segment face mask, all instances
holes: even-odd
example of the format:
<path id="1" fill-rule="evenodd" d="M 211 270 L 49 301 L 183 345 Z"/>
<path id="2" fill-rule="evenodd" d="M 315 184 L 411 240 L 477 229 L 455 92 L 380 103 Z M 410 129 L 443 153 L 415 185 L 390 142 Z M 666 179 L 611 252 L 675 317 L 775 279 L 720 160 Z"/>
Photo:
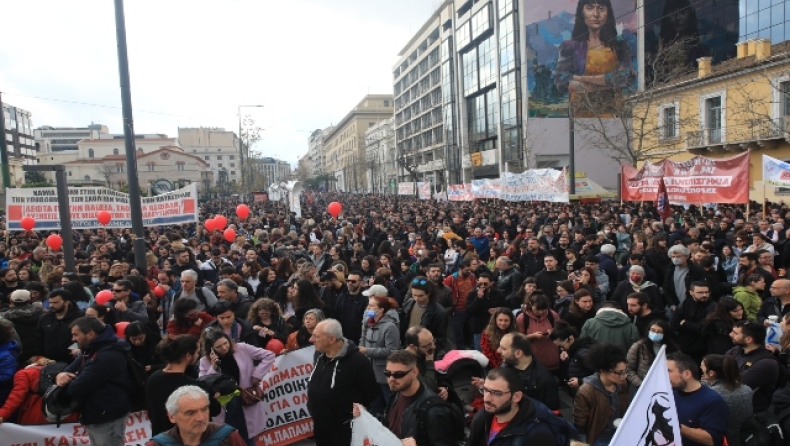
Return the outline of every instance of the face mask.
<path id="1" fill-rule="evenodd" d="M 639 282 L 641 280 L 641 276 L 635 275 L 630 275 L 630 277 L 629 277 L 632 282 Z"/>
<path id="2" fill-rule="evenodd" d="M 371 319 L 375 317 L 376 313 L 374 310 L 366 310 L 364 314 L 365 317 Z"/>
<path id="3" fill-rule="evenodd" d="M 663 339 L 664 335 L 661 333 L 648 332 L 648 338 L 653 342 L 661 342 Z"/>
<path id="4" fill-rule="evenodd" d="M 680 258 L 673 258 L 672 261 L 673 264 L 677 266 L 679 266 L 683 264 L 684 262 L 684 260 Z"/>
<path id="5" fill-rule="evenodd" d="M 605 234 L 609 234 L 611 231 L 609 230 L 604 230 Z"/>
<path id="6" fill-rule="evenodd" d="M 94 285 L 99 283 L 100 279 L 98 278 L 92 278 L 91 281 L 93 285 L 94 283 Z"/>

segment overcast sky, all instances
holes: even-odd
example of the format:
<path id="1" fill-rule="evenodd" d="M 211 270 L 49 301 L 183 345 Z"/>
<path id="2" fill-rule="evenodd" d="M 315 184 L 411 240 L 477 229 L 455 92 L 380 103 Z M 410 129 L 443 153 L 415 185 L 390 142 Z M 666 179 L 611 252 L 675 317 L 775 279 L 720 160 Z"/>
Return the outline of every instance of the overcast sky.
<path id="1" fill-rule="evenodd" d="M 392 93 L 392 71 L 397 55 L 440 2 L 434 0 L 126 0 L 125 7 L 135 133 L 163 133 L 176 137 L 178 127 L 221 127 L 238 131 L 237 105 L 262 104 L 266 108 L 246 111 L 265 129 L 262 142 L 255 148 L 267 156 L 275 156 L 293 163 L 306 152 L 309 132 L 338 122 L 367 93 Z M 27 0 L 3 3 L 3 43 L 0 47 L 0 87 L 4 102 L 32 111 L 34 126 L 85 126 L 92 122 L 106 124 L 112 133 L 122 133 L 113 0 Z"/>

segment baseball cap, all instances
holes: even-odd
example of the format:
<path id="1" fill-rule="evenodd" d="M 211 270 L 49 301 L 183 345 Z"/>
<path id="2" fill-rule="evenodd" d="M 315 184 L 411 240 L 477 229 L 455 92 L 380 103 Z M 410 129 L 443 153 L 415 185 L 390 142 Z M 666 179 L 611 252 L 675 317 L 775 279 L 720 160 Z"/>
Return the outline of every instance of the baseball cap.
<path id="1" fill-rule="evenodd" d="M 389 293 L 388 289 L 382 285 L 377 284 L 372 286 L 367 290 L 363 292 L 363 296 L 368 297 L 376 296 L 387 297 Z"/>
<path id="2" fill-rule="evenodd" d="M 30 291 L 26 290 L 17 290 L 12 292 L 10 296 L 10 301 L 17 303 L 22 303 L 29 302 L 31 298 Z"/>

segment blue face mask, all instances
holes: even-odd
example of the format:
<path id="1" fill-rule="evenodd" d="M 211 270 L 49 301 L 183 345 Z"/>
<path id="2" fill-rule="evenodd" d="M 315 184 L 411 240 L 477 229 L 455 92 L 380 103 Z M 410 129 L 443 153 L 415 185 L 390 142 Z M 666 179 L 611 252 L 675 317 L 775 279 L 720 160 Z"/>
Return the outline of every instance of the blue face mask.
<path id="1" fill-rule="evenodd" d="M 365 317 L 368 318 L 374 318 L 376 314 L 374 310 L 366 310 L 364 314 Z"/>
<path id="2" fill-rule="evenodd" d="M 661 333 L 648 332 L 648 338 L 653 342 L 661 342 L 663 339 L 664 335 Z"/>
<path id="3" fill-rule="evenodd" d="M 93 285 L 98 284 L 100 280 L 98 279 L 100 278 L 92 278 L 91 281 Z"/>

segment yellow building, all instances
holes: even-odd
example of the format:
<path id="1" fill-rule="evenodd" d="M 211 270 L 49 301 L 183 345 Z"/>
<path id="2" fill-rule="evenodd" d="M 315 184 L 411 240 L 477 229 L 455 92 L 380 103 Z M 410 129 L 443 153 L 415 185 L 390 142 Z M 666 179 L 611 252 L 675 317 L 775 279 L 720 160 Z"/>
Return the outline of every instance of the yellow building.
<path id="1" fill-rule="evenodd" d="M 750 149 L 750 198 L 754 200 L 780 200 L 790 195 L 790 189 L 766 187 L 763 195 L 762 168 L 762 154 L 790 161 L 790 42 L 773 45 L 766 38 L 737 43 L 737 58 L 712 66 L 709 58 L 698 59 L 698 71 L 659 87 L 646 91 L 631 98 L 635 102 L 631 132 L 633 145 L 641 144 L 640 158 L 654 160 L 668 157 L 676 161 L 683 161 L 698 155 L 714 158 L 727 158 Z"/>
<path id="2" fill-rule="evenodd" d="M 366 95 L 324 138 L 325 164 L 326 172 L 336 178 L 335 185 L 338 190 L 349 192 L 362 192 L 366 190 L 367 166 L 365 152 L 365 137 L 366 131 L 380 121 L 393 117 L 394 104 L 392 95 Z"/>

